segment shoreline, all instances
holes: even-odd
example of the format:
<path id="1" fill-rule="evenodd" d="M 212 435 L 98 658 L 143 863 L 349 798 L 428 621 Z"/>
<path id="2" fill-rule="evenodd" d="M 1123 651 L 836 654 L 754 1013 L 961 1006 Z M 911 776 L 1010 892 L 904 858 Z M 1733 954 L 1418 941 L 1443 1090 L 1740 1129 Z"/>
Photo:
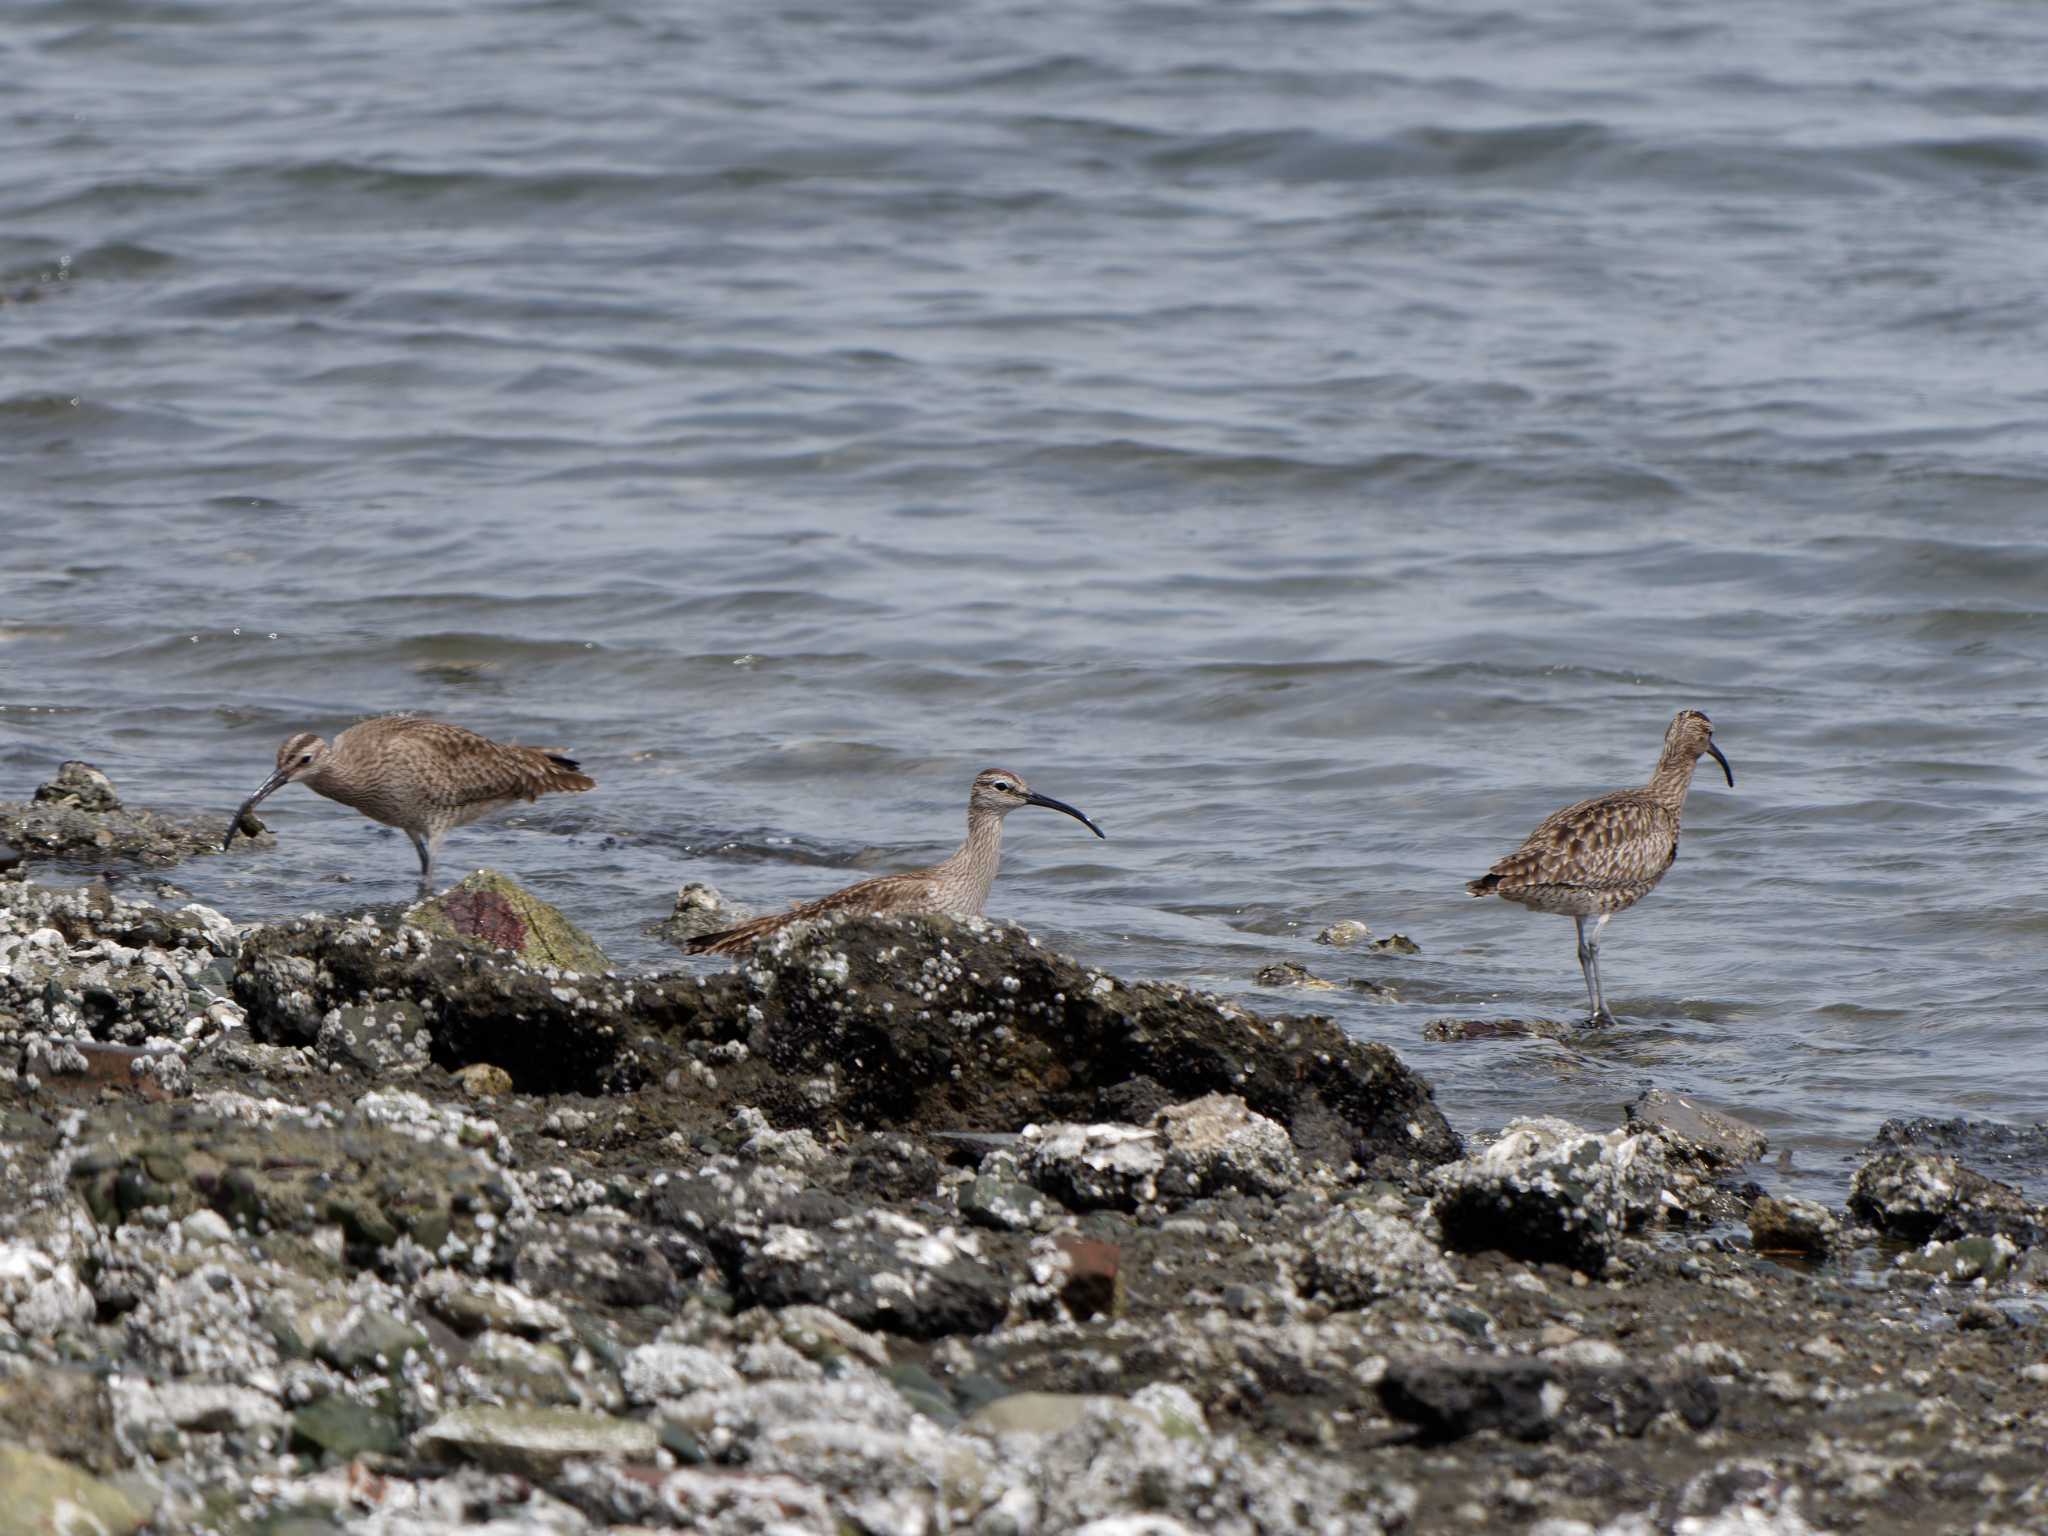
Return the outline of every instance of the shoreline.
<path id="1" fill-rule="evenodd" d="M 1350 1040 L 1313 1015 L 1267 1016 L 1169 984 L 1125 981 L 1045 951 L 1020 928 L 978 920 L 872 920 L 787 934 L 721 974 L 608 975 L 541 965 L 382 908 L 259 926 L 9 878 L 0 896 L 0 1474 L 123 1530 L 533 1529 L 1093 1531 L 1095 1536 L 1267 1531 L 1580 1533 L 2042 1530 L 2048 1517 L 2048 1213 L 1985 1173 L 2048 1161 L 2048 1132 L 1924 1123 L 1885 1128 L 1841 1210 L 1770 1198 L 1744 1179 L 1740 1130 L 1686 1119 L 1668 1098 L 1619 1129 L 1519 1120 L 1484 1145 L 1462 1143 L 1394 1051 Z M 497 876 L 455 924 L 560 943 L 529 896 Z M 82 829 L 114 812 L 62 806 Z"/>

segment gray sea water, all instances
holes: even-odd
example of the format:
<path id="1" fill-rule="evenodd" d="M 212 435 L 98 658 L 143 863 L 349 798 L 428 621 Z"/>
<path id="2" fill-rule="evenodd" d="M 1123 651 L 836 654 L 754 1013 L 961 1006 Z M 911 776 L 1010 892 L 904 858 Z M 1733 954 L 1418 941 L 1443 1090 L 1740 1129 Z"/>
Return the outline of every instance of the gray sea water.
<path id="1" fill-rule="evenodd" d="M 1729 0 L 1407 4 L 649 1 L 17 0 L 0 22 L 0 796 L 22 797 L 65 757 L 94 760 L 138 803 L 226 812 L 264 776 L 281 736 L 405 708 L 578 753 L 603 787 L 454 834 L 447 867 L 504 866 L 581 918 L 627 967 L 680 963 L 644 930 L 688 879 L 767 907 L 945 853 L 959 838 L 968 777 L 994 762 L 1090 812 L 1110 841 L 1046 812 L 1016 815 L 992 910 L 1119 974 L 1191 980 L 1272 1010 L 1315 1006 L 1418 1064 L 1461 1129 L 1552 1111 L 1604 1126 L 1643 1085 L 1693 1092 L 1760 1122 L 1792 1157 L 1778 1187 L 1836 1196 L 1857 1149 L 1887 1115 L 2048 1115 L 2048 808 L 2040 670 L 2048 645 L 2048 91 L 2032 7 Z M 1579 1040 L 1426 1045 L 1433 1016 L 1575 1015 L 1583 997 L 1569 922 L 1465 898 L 1461 885 L 1567 799 L 1644 778 L 1672 712 L 1709 711 L 1738 783 L 1700 776 L 1677 869 L 1606 934 L 1602 969 L 1623 1027 Z M 415 863 L 402 839 L 296 789 L 272 801 L 275 852 L 185 865 L 178 884 L 243 919 L 408 896 Z M 1252 973 L 1290 958 L 1329 978 L 1390 981 L 1400 1000 L 1262 990 Z M 1337 953 L 1309 939 L 1344 915 L 1414 937 L 1416 957 Z"/>

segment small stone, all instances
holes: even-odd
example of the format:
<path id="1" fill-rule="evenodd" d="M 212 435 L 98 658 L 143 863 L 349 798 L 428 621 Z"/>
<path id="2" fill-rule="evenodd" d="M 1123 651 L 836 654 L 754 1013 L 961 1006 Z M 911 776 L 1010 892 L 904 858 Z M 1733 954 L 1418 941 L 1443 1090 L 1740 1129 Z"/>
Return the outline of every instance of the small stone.
<path id="1" fill-rule="evenodd" d="M 1794 1197 L 1783 1199 L 1764 1194 L 1753 1204 L 1749 1216 L 1752 1247 L 1758 1252 L 1795 1254 L 1814 1259 L 1825 1258 L 1840 1237 L 1840 1224 L 1830 1211 L 1815 1202 Z"/>
<path id="2" fill-rule="evenodd" d="M 1116 1413 L 1125 1407 L 1121 1399 L 1107 1395 L 1040 1392 L 1019 1392 L 997 1399 L 976 1410 L 967 1420 L 967 1428 L 995 1435 L 1017 1433 L 1044 1435 L 1058 1434 L 1082 1422 L 1092 1409 L 1101 1408 Z"/>
<path id="3" fill-rule="evenodd" d="M 1250 1110 L 1242 1097 L 1213 1094 L 1159 1111 L 1151 1123 L 1165 1140 L 1165 1158 L 1157 1179 L 1158 1191 L 1169 1196 L 1198 1197 L 1234 1191 L 1257 1195 L 1279 1195 L 1299 1186 L 1303 1174 L 1288 1132 L 1276 1122 Z"/>
<path id="4" fill-rule="evenodd" d="M 2000 1330 L 2013 1325 L 2011 1316 L 1990 1303 L 1980 1300 L 1972 1300 L 1963 1307 L 1957 1317 L 1957 1326 L 1960 1331 L 1977 1331 Z"/>
<path id="5" fill-rule="evenodd" d="M 1341 948 L 1355 945 L 1371 937 L 1371 930 L 1364 922 L 1353 919 L 1343 919 L 1328 925 L 1316 935 L 1316 942 Z"/>
<path id="6" fill-rule="evenodd" d="M 1075 1211 L 1108 1208 L 1129 1210 L 1156 1197 L 1155 1179 L 1165 1164 L 1165 1148 L 1159 1132 L 1122 1125 L 1102 1123 L 1028 1126 L 1023 1133 L 1028 1150 L 1022 1165 L 1024 1178 Z"/>
<path id="7" fill-rule="evenodd" d="M 457 1070 L 453 1075 L 465 1095 L 473 1099 L 482 1099 L 508 1095 L 513 1092 L 514 1085 L 511 1076 L 502 1068 L 488 1062 L 473 1062 Z"/>
<path id="8" fill-rule="evenodd" d="M 541 1479 L 552 1475 L 569 1459 L 593 1458 L 641 1462 L 652 1460 L 660 1444 L 660 1429 L 648 1422 L 607 1417 L 564 1408 L 505 1408 L 479 1405 L 459 1408 L 444 1414 L 414 1436 L 415 1449 L 436 1459 L 468 1461 L 484 1467 Z"/>
<path id="9" fill-rule="evenodd" d="M 1375 951 L 1403 955 L 1420 954 L 1420 946 L 1406 935 L 1397 932 L 1370 943 L 1369 948 Z"/>
<path id="10" fill-rule="evenodd" d="M 685 1396 L 692 1392 L 738 1386 L 742 1380 L 738 1371 L 718 1352 L 702 1346 L 660 1341 L 637 1347 L 627 1355 L 620 1374 L 628 1402 L 643 1404 Z"/>

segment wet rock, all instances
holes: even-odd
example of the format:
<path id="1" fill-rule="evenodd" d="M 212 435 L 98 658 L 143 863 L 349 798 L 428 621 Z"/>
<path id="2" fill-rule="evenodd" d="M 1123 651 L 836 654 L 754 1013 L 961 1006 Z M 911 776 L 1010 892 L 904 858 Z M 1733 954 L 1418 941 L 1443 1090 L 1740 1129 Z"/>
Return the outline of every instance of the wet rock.
<path id="1" fill-rule="evenodd" d="M 306 1341 L 315 1357 L 349 1375 L 385 1375 L 403 1368 L 409 1356 L 425 1350 L 429 1341 L 425 1332 L 397 1315 L 372 1306 L 324 1307 L 303 1325 Z"/>
<path id="2" fill-rule="evenodd" d="M 141 1528 L 153 1513 L 151 1507 L 128 1491 L 93 1476 L 68 1463 L 19 1445 L 0 1442 L 0 1489 L 5 1489 L 5 1510 L 0 1515 L 0 1531 L 10 1536 L 54 1536 L 60 1533 L 89 1532 L 94 1536 L 124 1536 Z"/>
<path id="3" fill-rule="evenodd" d="M 747 1038 L 752 1052 L 807 1089 L 798 1099 L 787 1089 L 753 1099 L 778 1123 L 809 1123 L 830 1114 L 867 1128 L 1012 1128 L 1051 1119 L 1094 1119 L 1104 1092 L 1139 1076 L 1163 1085 L 1177 1101 L 1230 1092 L 1286 1128 L 1303 1156 L 1403 1168 L 1431 1166 L 1456 1154 L 1458 1143 L 1423 1082 L 1383 1047 L 1352 1040 L 1318 1017 L 1267 1019 L 1183 988 L 1151 983 L 1129 985 L 1045 951 L 1023 931 L 976 920 L 908 916 L 801 925 L 761 944 L 736 974 L 760 1019 Z"/>
<path id="4" fill-rule="evenodd" d="M 598 1458 L 634 1462 L 652 1461 L 660 1444 L 656 1427 L 644 1421 L 614 1418 L 569 1409 L 542 1407 L 511 1408 L 471 1405 L 444 1414 L 414 1435 L 413 1447 L 428 1458 L 466 1461 L 535 1478 L 552 1476 L 571 1458 Z"/>
<path id="5" fill-rule="evenodd" d="M 621 1379 L 628 1401 L 640 1404 L 685 1397 L 692 1393 L 740 1386 L 741 1376 L 723 1354 L 702 1346 L 673 1342 L 654 1342 L 631 1351 L 621 1369 Z"/>
<path id="6" fill-rule="evenodd" d="M 1024 1134 L 1027 1151 L 1020 1171 L 1029 1182 L 1073 1210 L 1113 1209 L 1130 1210 L 1158 1198 L 1156 1180 L 1166 1166 L 1165 1138 L 1157 1131 L 1116 1124 L 1057 1124 L 1027 1127 Z"/>
<path id="7" fill-rule="evenodd" d="M 501 1281 L 440 1269 L 431 1272 L 416 1283 L 413 1294 L 429 1312 L 463 1336 L 473 1336 L 490 1330 L 530 1337 L 567 1332 L 568 1320 L 562 1309 Z"/>
<path id="8" fill-rule="evenodd" d="M 76 761 L 63 764 L 55 778 L 38 788 L 29 802 L 0 802 L 0 837 L 27 862 L 47 859 L 96 860 L 114 857 L 131 858 L 156 866 L 170 865 L 194 854 L 218 852 L 224 827 L 216 820 L 166 817 L 148 809 L 125 809 L 111 781 L 92 765 Z"/>
<path id="9" fill-rule="evenodd" d="M 691 939 L 731 927 L 739 919 L 714 886 L 700 882 L 690 882 L 678 890 L 670 916 L 653 926 L 652 933 L 679 946 L 686 946 Z"/>
<path id="10" fill-rule="evenodd" d="M 60 806 L 91 812 L 105 812 L 122 809 L 122 804 L 111 780 L 92 764 L 75 760 L 62 763 L 54 779 L 38 787 L 33 797 L 35 802 Z"/>
<path id="11" fill-rule="evenodd" d="M 603 973 L 612 967 L 598 944 L 559 911 L 498 871 L 483 869 L 470 874 L 454 887 L 408 909 L 405 922 L 430 934 L 485 945 L 517 955 L 530 965 L 580 973 Z"/>
<path id="12" fill-rule="evenodd" d="M 1468 1019 L 1441 1018 L 1427 1021 L 1422 1030 L 1423 1039 L 1433 1042 L 1451 1042 L 1502 1039 L 1538 1038 L 1561 1040 L 1574 1036 L 1580 1026 L 1559 1021 L 1533 1018 L 1476 1018 Z"/>
<path id="13" fill-rule="evenodd" d="M 384 1080 L 416 1074 L 430 1064 L 431 1036 L 419 1005 L 407 999 L 361 1005 L 350 1005 L 334 1009 L 323 1019 L 313 1047 L 322 1059 L 340 1066 L 352 1066 Z"/>
<path id="14" fill-rule="evenodd" d="M 1255 973 L 1254 979 L 1259 985 L 1271 987 L 1297 987 L 1313 990 L 1338 990 L 1337 984 L 1314 976 L 1303 966 L 1294 962 L 1278 962 L 1264 967 Z"/>
<path id="15" fill-rule="evenodd" d="M 1630 1129 L 1651 1132 L 1662 1138 L 1673 1153 L 1708 1169 L 1734 1168 L 1761 1159 L 1768 1150 L 1768 1139 L 1762 1131 L 1737 1118 L 1653 1087 L 1626 1106 L 1625 1116 Z"/>
<path id="16" fill-rule="evenodd" d="M 1340 1310 L 1357 1310 L 1385 1297 L 1411 1291 L 1445 1295 L 1453 1291 L 1458 1278 L 1434 1241 L 1408 1220 L 1355 1206 L 1341 1206 L 1307 1228 L 1302 1235 L 1303 1256 L 1297 1285 L 1302 1292 Z"/>
<path id="17" fill-rule="evenodd" d="M 1187 1198 L 1202 1197 L 1233 1190 L 1249 1194 L 1280 1195 L 1301 1185 L 1303 1172 L 1291 1140 L 1281 1125 L 1254 1112 L 1236 1095 L 1216 1094 L 1161 1110 L 1151 1122 L 1165 1142 L 1163 1166 L 1157 1172 L 1157 1187 L 1162 1196 Z"/>
<path id="18" fill-rule="evenodd" d="M 1815 1202 L 1795 1197 L 1781 1198 L 1763 1194 L 1752 1205 L 1749 1218 L 1752 1248 L 1761 1253 L 1792 1254 L 1814 1259 L 1826 1258 L 1840 1239 L 1840 1223 L 1830 1211 Z"/>
<path id="19" fill-rule="evenodd" d="M 1663 1144 L 1656 1137 L 1615 1131 L 1599 1137 L 1559 1118 L 1514 1120 L 1482 1153 L 1438 1170 L 1431 1176 L 1432 1207 L 1448 1247 L 1462 1251 L 1496 1249 L 1526 1260 L 1563 1263 L 1595 1275 L 1601 1271 L 1624 1233 L 1656 1213 L 1672 1179 Z"/>
<path id="20" fill-rule="evenodd" d="M 1394 933 L 1373 942 L 1368 946 L 1372 951 L 1402 955 L 1405 956 L 1419 954 L 1422 948 L 1408 936 L 1401 933 Z"/>
<path id="21" fill-rule="evenodd" d="M 2036 1246 L 2048 1236 L 2048 1214 L 2025 1199 L 2019 1190 L 1969 1169 L 1950 1155 L 1910 1151 L 1890 1151 L 1874 1156 L 1855 1173 L 1847 1200 L 1851 1212 L 1887 1233 L 1913 1242 L 1997 1234 L 2006 1235 L 2022 1246 Z"/>
<path id="22" fill-rule="evenodd" d="M 1342 919 L 1328 925 L 1316 935 L 1316 942 L 1337 947 L 1351 947 L 1371 937 L 1371 930 L 1364 922 L 1354 919 Z"/>

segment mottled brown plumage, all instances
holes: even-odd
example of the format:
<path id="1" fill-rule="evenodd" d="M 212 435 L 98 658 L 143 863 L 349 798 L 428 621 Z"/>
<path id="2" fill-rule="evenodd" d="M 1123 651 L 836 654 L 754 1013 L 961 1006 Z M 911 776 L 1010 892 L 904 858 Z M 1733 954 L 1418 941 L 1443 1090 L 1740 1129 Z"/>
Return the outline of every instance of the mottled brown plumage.
<path id="1" fill-rule="evenodd" d="M 430 884 L 433 858 L 445 833 L 504 806 L 555 792 L 582 792 L 596 786 L 573 759 L 545 749 L 501 743 L 454 725 L 407 716 L 384 716 L 363 721 L 341 732 L 331 745 L 312 732 L 293 735 L 280 746 L 275 772 L 238 810 L 221 847 L 225 852 L 245 814 L 276 789 L 294 781 L 409 835 L 420 857 L 422 888 Z"/>
<path id="2" fill-rule="evenodd" d="M 1601 991 L 1597 961 L 1599 932 L 1613 915 L 1635 904 L 1655 887 L 1677 857 L 1683 805 L 1700 755 L 1712 754 L 1733 788 L 1732 768 L 1713 741 L 1711 721 L 1699 711 L 1679 711 L 1668 728 L 1659 762 L 1647 785 L 1584 799 L 1547 817 L 1518 848 L 1465 888 L 1472 897 L 1497 896 L 1540 912 L 1573 916 L 1579 933 L 1579 954 L 1594 1022 L 1609 1018 Z M 1587 918 L 1597 918 L 1589 937 Z"/>
<path id="3" fill-rule="evenodd" d="M 1101 829 L 1074 807 L 1031 791 L 1019 775 L 994 768 L 979 774 L 971 786 L 966 840 L 954 854 L 937 865 L 863 881 L 784 912 L 766 915 L 720 932 L 701 935 L 688 942 L 689 952 L 728 954 L 746 951 L 760 940 L 791 924 L 841 913 L 892 915 L 917 913 L 980 914 L 999 868 L 1003 818 L 1024 805 L 1046 806 L 1077 818 L 1100 838 Z"/>

